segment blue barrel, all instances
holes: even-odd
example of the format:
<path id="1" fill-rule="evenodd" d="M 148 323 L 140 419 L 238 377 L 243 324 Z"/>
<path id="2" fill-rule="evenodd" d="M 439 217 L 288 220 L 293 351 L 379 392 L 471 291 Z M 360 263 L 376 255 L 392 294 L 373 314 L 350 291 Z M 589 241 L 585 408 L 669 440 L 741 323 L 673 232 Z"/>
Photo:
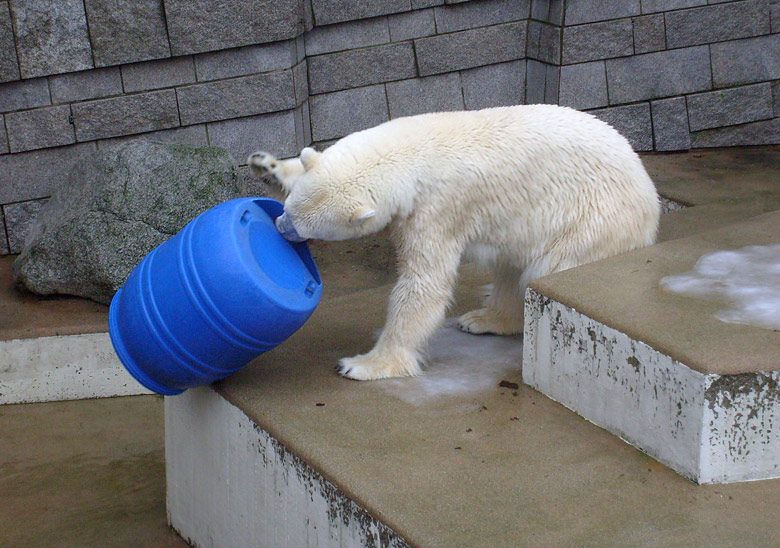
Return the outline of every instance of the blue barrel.
<path id="1" fill-rule="evenodd" d="M 319 302 L 322 291 L 320 275 L 306 243 L 290 243 L 282 237 L 274 225 L 274 219 L 284 211 L 281 202 L 264 198 L 243 198 L 229 201 L 214 207 L 198 216 L 176 235 L 155 249 L 133 270 L 124 286 L 114 295 L 109 312 L 109 331 L 115 351 L 130 374 L 144 386 L 159 394 L 176 395 L 191 387 L 209 384 L 231 374 L 262 353 L 273 348 L 287 339 L 306 322 Z"/>

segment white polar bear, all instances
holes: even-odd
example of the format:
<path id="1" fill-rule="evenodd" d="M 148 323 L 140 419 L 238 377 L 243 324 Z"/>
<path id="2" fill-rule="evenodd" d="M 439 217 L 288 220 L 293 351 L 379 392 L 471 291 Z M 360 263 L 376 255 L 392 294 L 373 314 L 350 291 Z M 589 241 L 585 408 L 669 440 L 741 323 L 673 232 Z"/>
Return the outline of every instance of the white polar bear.
<path id="1" fill-rule="evenodd" d="M 340 360 L 339 370 L 345 377 L 362 380 L 418 375 L 425 343 L 441 323 L 452 296 L 459 264 L 465 255 L 492 270 L 492 290 L 483 307 L 460 316 L 460 328 L 472 333 L 517 334 L 523 331 L 524 292 L 529 280 L 653 243 L 660 213 L 659 200 L 652 182 L 628 141 L 609 125 L 586 113 L 547 104 L 484 109 L 480 111 L 434 113 L 396 119 L 345 137 L 321 153 L 306 147 L 297 159 L 279 160 L 262 151 L 249 156 L 249 167 L 268 182 L 278 183 L 288 196 L 285 202 L 285 218 L 303 239 L 342 240 L 375 233 L 390 224 L 399 264 L 399 279 L 391 293 L 386 324 L 374 348 L 366 354 Z"/>

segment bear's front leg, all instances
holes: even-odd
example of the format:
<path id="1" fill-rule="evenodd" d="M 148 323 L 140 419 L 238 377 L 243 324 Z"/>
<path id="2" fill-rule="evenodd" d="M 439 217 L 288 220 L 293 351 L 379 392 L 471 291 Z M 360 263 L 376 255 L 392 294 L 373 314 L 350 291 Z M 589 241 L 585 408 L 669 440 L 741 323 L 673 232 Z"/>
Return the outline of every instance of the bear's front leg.
<path id="1" fill-rule="evenodd" d="M 283 201 L 290 192 L 294 179 L 305 171 L 302 163 L 299 158 L 293 158 L 284 160 L 280 160 L 271 154 L 263 151 L 258 151 L 248 156 L 247 163 L 251 173 L 256 177 L 260 179 L 267 185 L 269 189 L 277 189 L 277 192 L 272 192 L 272 197 Z"/>
<path id="2" fill-rule="evenodd" d="M 378 380 L 378 379 L 419 375 L 422 371 L 420 365 L 420 356 L 402 349 L 396 349 L 395 351 L 379 350 L 375 347 L 369 353 L 348 358 L 342 358 L 339 362 L 338 371 L 345 377 L 356 380 Z"/>
<path id="3" fill-rule="evenodd" d="M 417 250 L 411 256 L 398 253 L 401 260 L 399 280 L 391 292 L 386 323 L 381 335 L 374 348 L 366 354 L 341 359 L 337 370 L 346 377 L 358 380 L 371 380 L 394 377 L 415 376 L 421 374 L 422 351 L 428 339 L 436 330 L 444 318 L 446 308 L 451 298 L 460 257 L 458 250 L 439 247 L 422 246 L 428 249 Z"/>

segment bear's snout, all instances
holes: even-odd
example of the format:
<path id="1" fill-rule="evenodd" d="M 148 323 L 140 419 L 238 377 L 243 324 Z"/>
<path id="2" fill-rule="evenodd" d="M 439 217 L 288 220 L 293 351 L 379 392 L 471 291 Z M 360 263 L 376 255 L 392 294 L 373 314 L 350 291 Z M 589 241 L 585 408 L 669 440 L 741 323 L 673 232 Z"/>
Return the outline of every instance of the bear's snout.
<path id="1" fill-rule="evenodd" d="M 292 242 L 301 242 L 307 240 L 299 235 L 286 211 L 284 213 L 276 218 L 275 223 L 276 228 L 285 239 Z"/>

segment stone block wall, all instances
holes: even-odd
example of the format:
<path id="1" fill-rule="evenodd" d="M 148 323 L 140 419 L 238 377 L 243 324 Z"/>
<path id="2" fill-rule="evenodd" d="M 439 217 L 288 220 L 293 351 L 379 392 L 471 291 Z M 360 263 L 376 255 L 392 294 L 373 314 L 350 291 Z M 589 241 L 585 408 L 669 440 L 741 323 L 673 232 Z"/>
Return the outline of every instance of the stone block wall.
<path id="1" fill-rule="evenodd" d="M 0 0 L 0 254 L 19 252 L 30 220 L 78 158 L 140 136 L 171 142 L 225 147 L 243 165 L 248 154 L 260 147 L 290 157 L 309 144 L 324 146 L 345 135 L 396 117 L 426 112 L 540 102 L 557 103 L 591 111 L 623 131 L 638 150 L 672 151 L 699 147 L 780 143 L 780 0 L 407 0 L 133 0 Z"/>
<path id="2" fill-rule="evenodd" d="M 673 151 L 694 148 L 772 144 L 780 143 L 780 4 L 773 0 L 637 0 L 621 2 L 598 0 L 569 0 L 566 4 L 561 45 L 559 103 L 593 113 L 611 123 L 628 136 L 637 150 Z"/>

